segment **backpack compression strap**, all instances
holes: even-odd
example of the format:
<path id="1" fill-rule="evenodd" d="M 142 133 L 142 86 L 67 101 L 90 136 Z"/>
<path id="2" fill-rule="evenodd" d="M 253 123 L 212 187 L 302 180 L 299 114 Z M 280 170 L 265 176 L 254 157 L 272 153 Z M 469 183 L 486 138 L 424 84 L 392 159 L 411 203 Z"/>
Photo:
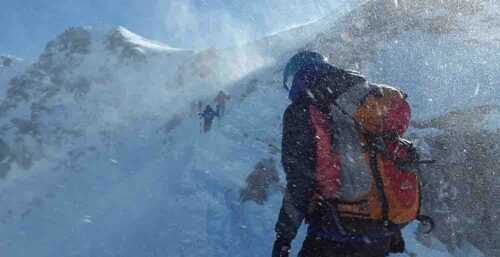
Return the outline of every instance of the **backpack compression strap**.
<path id="1" fill-rule="evenodd" d="M 377 142 L 376 137 L 369 136 L 367 137 L 369 152 L 369 162 L 376 188 L 379 195 L 379 198 L 381 202 L 382 216 L 384 227 L 388 228 L 390 224 L 389 215 L 389 206 L 387 198 L 384 189 L 384 183 L 378 166 L 377 153 L 380 152 L 380 148 L 385 146 L 379 144 L 382 142 Z"/>

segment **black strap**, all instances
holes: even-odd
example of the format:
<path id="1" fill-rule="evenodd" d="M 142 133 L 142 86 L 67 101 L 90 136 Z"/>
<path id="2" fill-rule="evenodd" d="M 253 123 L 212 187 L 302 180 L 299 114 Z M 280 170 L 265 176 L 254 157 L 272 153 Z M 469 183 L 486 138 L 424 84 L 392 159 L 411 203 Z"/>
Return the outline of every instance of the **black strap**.
<path id="1" fill-rule="evenodd" d="M 387 227 L 390 225 L 389 216 L 389 206 L 386 195 L 384 189 L 384 185 L 382 177 L 378 166 L 377 153 L 377 147 L 373 141 L 368 138 L 369 152 L 369 160 L 370 166 L 373 176 L 378 194 L 381 201 L 382 213 L 383 222 L 385 227 Z"/>
<path id="2" fill-rule="evenodd" d="M 429 216 L 423 215 L 419 215 L 415 218 L 424 226 L 428 226 L 428 228 L 422 232 L 425 234 L 428 234 L 434 230 L 435 226 L 434 220 Z"/>
<path id="3" fill-rule="evenodd" d="M 433 218 L 429 216 L 421 214 L 422 203 L 423 199 L 422 194 L 422 182 L 420 182 L 418 186 L 419 186 L 418 190 L 419 190 L 419 201 L 418 216 L 415 218 L 425 227 L 426 225 L 428 228 L 422 232 L 425 234 L 428 234 L 432 232 L 435 228 L 435 224 Z M 420 166 L 417 166 L 417 170 L 421 175 L 421 170 Z M 434 163 L 433 159 L 428 163 Z"/>

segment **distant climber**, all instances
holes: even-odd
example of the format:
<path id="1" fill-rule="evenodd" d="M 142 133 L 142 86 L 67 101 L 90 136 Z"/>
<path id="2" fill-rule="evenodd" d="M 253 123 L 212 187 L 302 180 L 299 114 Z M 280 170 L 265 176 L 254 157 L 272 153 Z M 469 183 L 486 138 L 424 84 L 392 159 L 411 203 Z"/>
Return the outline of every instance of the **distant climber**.
<path id="1" fill-rule="evenodd" d="M 274 189 L 279 189 L 279 177 L 278 172 L 275 166 L 275 160 L 272 158 L 259 161 L 256 165 L 253 172 L 249 174 L 246 180 L 246 187 L 240 191 L 240 200 L 243 202 L 251 200 L 259 204 L 264 204 L 267 199 L 270 192 Z"/>
<path id="2" fill-rule="evenodd" d="M 216 104 L 216 111 L 219 116 L 220 117 L 224 116 L 225 113 L 226 103 L 229 99 L 230 101 L 230 96 L 225 93 L 221 90 L 215 98 L 214 101 Z"/>
<path id="3" fill-rule="evenodd" d="M 218 116 L 218 115 L 213 109 L 210 105 L 207 105 L 205 109 L 202 113 L 199 114 L 200 116 L 203 120 L 203 132 L 206 133 L 210 131 L 214 118 Z"/>

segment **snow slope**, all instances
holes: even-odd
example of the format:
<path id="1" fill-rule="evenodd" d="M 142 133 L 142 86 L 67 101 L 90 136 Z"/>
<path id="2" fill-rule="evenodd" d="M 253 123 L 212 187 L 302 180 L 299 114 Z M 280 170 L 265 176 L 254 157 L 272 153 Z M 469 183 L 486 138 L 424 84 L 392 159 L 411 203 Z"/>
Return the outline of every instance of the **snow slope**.
<path id="1" fill-rule="evenodd" d="M 273 237 L 273 228 L 281 201 L 281 193 L 275 193 L 266 205 L 260 206 L 253 203 L 239 204 L 238 193 L 246 176 L 258 160 L 272 156 L 268 144 L 279 144 L 281 115 L 277 110 L 283 110 L 287 103 L 283 93 L 276 84 L 268 85 L 265 80 L 258 82 L 258 89 L 242 102 L 231 103 L 229 114 L 216 124 L 213 131 L 208 134 L 200 134 L 197 118 L 188 118 L 167 135 L 158 129 L 162 124 L 162 119 L 144 120 L 121 129 L 114 137 L 118 139 L 110 146 L 100 145 L 93 151 L 85 154 L 79 162 L 83 167 L 79 172 L 65 176 L 56 182 L 51 178 L 26 180 L 11 191 L 4 191 L 2 195 L 13 195 L 22 190 L 24 198 L 33 198 L 29 211 L 18 213 L 22 207 L 15 197 L 2 197 L 2 206 L 8 206 L 12 211 L 10 215 L 3 213 L 3 219 L 0 250 L 8 256 L 90 256 L 269 256 Z M 415 228 L 411 227 L 407 230 L 410 240 L 409 250 L 416 252 L 421 256 L 450 256 L 443 250 L 430 250 L 412 239 Z M 44 195 L 34 191 L 34 188 L 46 187 L 49 191 Z M 296 240 L 295 251 L 299 248 L 300 240 Z M 64 170 L 55 170 L 51 172 L 64 172 Z"/>

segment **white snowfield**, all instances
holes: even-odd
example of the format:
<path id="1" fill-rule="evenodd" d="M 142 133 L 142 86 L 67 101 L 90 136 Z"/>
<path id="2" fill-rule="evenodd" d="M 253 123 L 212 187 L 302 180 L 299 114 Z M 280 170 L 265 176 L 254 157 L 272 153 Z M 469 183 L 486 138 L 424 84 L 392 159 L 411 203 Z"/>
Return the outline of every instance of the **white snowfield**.
<path id="1" fill-rule="evenodd" d="M 282 113 L 289 102 L 281 84 L 283 63 L 301 46 L 285 47 L 291 39 L 281 40 L 278 33 L 268 40 L 272 43 L 260 42 L 232 49 L 197 51 L 171 48 L 167 45 L 146 39 L 120 27 L 111 31 L 101 31 L 89 28 L 75 28 L 68 30 L 51 43 L 37 61 L 9 83 L 5 98 L 0 101 L 0 137 L 9 147 L 9 167 L 0 183 L 0 255 L 11 257 L 73 257 L 226 256 L 239 257 L 270 256 L 274 234 L 273 230 L 281 203 L 281 192 L 275 191 L 265 205 L 239 202 L 239 192 L 247 176 L 260 159 L 272 157 L 279 161 L 280 155 L 272 149 L 280 147 Z M 416 117 L 423 118 L 472 104 L 497 103 L 500 95 L 496 89 L 500 79 L 496 72 L 500 58 L 498 45 L 490 44 L 491 33 L 486 33 L 489 40 L 482 40 L 483 27 L 492 29 L 485 13 L 480 13 L 470 23 L 463 17 L 467 29 L 436 35 L 412 30 L 380 43 L 384 45 L 363 68 L 370 79 L 401 87 L 408 92 Z M 416 224 L 410 224 L 405 230 L 408 253 L 393 256 L 449 257 L 454 256 L 483 257 L 472 245 L 465 245 L 452 254 L 437 239 L 425 246 L 416 239 Z M 231 95 L 226 116 L 217 120 L 209 133 L 201 134 L 198 110 L 192 108 L 197 101 L 213 105 L 212 100 L 221 88 Z M 303 230 L 293 245 L 294 254 L 298 251 L 304 235 Z M 460 39 L 467 37 L 481 38 L 473 45 Z M 498 122 L 487 122 L 487 128 L 498 129 Z M 316 30 L 319 26 L 308 24 L 303 30 Z"/>
<path id="2" fill-rule="evenodd" d="M 127 41 L 138 46 L 139 47 L 150 50 L 167 51 L 185 51 L 184 49 L 180 49 L 171 47 L 163 43 L 156 41 L 147 39 L 141 36 L 134 33 L 123 27 L 118 27 L 117 29 L 116 27 L 116 32 L 121 34 Z"/>

